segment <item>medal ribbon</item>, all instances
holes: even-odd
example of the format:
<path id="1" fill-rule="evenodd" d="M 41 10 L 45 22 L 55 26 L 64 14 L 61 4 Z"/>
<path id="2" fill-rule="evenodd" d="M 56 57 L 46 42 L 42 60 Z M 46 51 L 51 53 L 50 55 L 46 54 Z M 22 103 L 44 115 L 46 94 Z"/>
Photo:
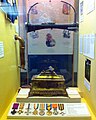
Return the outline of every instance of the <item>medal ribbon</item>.
<path id="1" fill-rule="evenodd" d="M 23 109 L 24 107 L 24 103 L 20 103 L 19 109 Z"/>
<path id="2" fill-rule="evenodd" d="M 34 109 L 38 109 L 39 105 L 38 103 L 34 103 Z"/>
<path id="3" fill-rule="evenodd" d="M 58 104 L 59 111 L 60 109 L 61 111 L 64 110 L 64 104 Z"/>
<path id="4" fill-rule="evenodd" d="M 45 104 L 40 104 L 40 110 L 44 110 L 45 106 Z"/>
<path id="5" fill-rule="evenodd" d="M 57 108 L 57 104 L 52 104 L 52 108 Z"/>
<path id="6" fill-rule="evenodd" d="M 46 104 L 46 110 L 50 111 L 52 108 L 52 104 L 48 104 L 50 103 Z"/>

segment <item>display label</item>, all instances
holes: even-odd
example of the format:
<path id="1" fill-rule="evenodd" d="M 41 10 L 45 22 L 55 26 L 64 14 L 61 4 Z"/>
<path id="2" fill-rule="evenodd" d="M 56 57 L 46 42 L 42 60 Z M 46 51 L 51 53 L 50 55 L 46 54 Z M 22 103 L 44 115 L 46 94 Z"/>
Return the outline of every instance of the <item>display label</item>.
<path id="1" fill-rule="evenodd" d="M 0 58 L 4 57 L 4 46 L 3 42 L 0 42 Z"/>

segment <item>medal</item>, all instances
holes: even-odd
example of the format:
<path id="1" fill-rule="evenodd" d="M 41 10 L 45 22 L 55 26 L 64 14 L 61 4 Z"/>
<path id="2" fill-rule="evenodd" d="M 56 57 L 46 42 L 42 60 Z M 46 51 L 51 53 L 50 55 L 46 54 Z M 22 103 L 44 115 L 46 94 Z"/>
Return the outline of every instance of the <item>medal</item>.
<path id="1" fill-rule="evenodd" d="M 44 104 L 40 104 L 40 108 L 39 111 L 40 109 L 39 115 L 43 116 L 45 114 L 44 109 L 45 111 L 45 104 L 43 103 Z"/>
<path id="2" fill-rule="evenodd" d="M 11 114 L 13 115 L 17 112 L 16 111 L 14 108 L 12 112 L 11 110 Z"/>
<path id="3" fill-rule="evenodd" d="M 33 112 L 34 115 L 38 115 L 38 111 L 35 109 Z"/>
<path id="4" fill-rule="evenodd" d="M 61 112 L 60 113 L 62 116 L 66 113 L 62 112 L 64 109 L 64 104 L 58 104 L 58 108 Z"/>
<path id="5" fill-rule="evenodd" d="M 53 112 L 54 115 L 57 115 L 58 113 L 57 108 L 57 104 L 52 104 Z"/>
<path id="6" fill-rule="evenodd" d="M 18 112 L 19 114 L 23 113 L 23 112 L 20 108 Z"/>
<path id="7" fill-rule="evenodd" d="M 20 103 L 19 109 L 18 113 L 20 114 L 24 112 L 22 110 L 24 107 L 24 103 Z"/>
<path id="8" fill-rule="evenodd" d="M 49 116 L 52 115 L 52 111 L 50 111 L 52 108 L 52 104 L 48 104 L 50 103 L 46 104 L 46 110 L 48 110 L 46 114 Z"/>
<path id="9" fill-rule="evenodd" d="M 34 109 L 33 113 L 34 115 L 38 115 L 38 111 L 37 110 L 39 106 L 39 104 L 34 103 Z"/>
<path id="10" fill-rule="evenodd" d="M 12 109 L 14 110 L 10 112 L 12 113 L 10 114 L 14 115 L 15 114 L 17 109 L 18 109 L 19 103 L 14 103 Z"/>
<path id="11" fill-rule="evenodd" d="M 28 105 L 28 108 L 25 108 L 28 110 L 24 113 L 26 113 L 26 115 L 30 115 L 28 114 L 32 112 L 28 111 L 30 110 L 30 102 Z"/>
<path id="12" fill-rule="evenodd" d="M 59 115 L 58 114 L 57 108 L 54 108 L 53 110 L 53 114 L 55 115 Z"/>
<path id="13" fill-rule="evenodd" d="M 43 116 L 45 114 L 44 110 L 40 110 L 39 115 Z"/>
<path id="14" fill-rule="evenodd" d="M 63 112 L 59 113 L 63 116 L 66 114 Z"/>

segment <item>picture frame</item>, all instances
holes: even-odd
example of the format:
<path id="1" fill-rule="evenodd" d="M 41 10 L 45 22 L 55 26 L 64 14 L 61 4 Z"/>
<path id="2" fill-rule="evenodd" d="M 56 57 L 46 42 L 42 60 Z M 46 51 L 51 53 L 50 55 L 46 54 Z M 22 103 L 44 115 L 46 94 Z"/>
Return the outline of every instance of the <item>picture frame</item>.
<path id="1" fill-rule="evenodd" d="M 91 61 L 88 59 L 86 59 L 85 62 L 85 78 L 90 82 L 91 70 Z"/>

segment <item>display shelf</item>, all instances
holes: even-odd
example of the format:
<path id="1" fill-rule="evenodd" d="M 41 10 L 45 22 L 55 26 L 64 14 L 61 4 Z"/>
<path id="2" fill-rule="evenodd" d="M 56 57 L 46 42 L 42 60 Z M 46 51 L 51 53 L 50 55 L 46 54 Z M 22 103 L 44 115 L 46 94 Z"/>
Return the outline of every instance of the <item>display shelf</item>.
<path id="1" fill-rule="evenodd" d="M 38 96 L 28 97 L 29 92 L 29 88 L 21 88 L 16 98 L 16 101 L 19 102 L 32 102 L 35 103 L 33 102 L 40 103 L 48 103 L 46 102 L 55 103 L 53 102 L 58 103 L 58 102 L 63 103 L 77 103 L 81 102 L 81 97 L 77 89 L 73 88 L 69 87 L 71 88 L 67 88 L 66 90 L 68 94 L 68 97 L 58 96 L 46 97 Z"/>
<path id="2" fill-rule="evenodd" d="M 69 117 L 65 117 L 67 116 L 63 117 L 57 117 L 56 115 L 55 120 L 95 120 L 96 117 L 95 116 L 87 102 L 84 98 L 81 98 L 81 102 L 86 104 L 88 108 L 88 109 L 90 112 L 91 116 L 89 117 L 90 116 L 86 117 L 82 116 L 83 117 L 71 117 L 73 116 Z M 16 93 L 13 98 L 12 101 L 8 106 L 6 110 L 1 118 L 1 120 L 17 120 L 19 119 L 17 118 L 14 119 L 11 115 L 11 119 L 9 116 L 10 114 L 9 113 L 11 109 L 13 103 L 17 101 L 16 100 L 17 93 Z M 55 117 L 43 117 L 45 116 L 41 117 L 43 116 L 39 117 L 35 117 L 35 116 L 31 118 L 28 118 L 28 120 L 48 120 L 46 119 L 51 120 L 55 119 L 53 118 Z M 26 118 L 20 118 L 19 120 L 26 120 Z"/>
<path id="3" fill-rule="evenodd" d="M 68 118 L 73 117 L 82 118 L 80 119 L 85 118 L 89 118 L 91 117 L 88 109 L 85 103 L 20 103 L 16 102 L 18 103 L 13 103 L 10 109 L 7 117 L 11 119 L 12 118 L 35 118 L 46 117 L 44 118 L 49 117 L 56 118 L 56 117 L 60 118 L 58 117 Z M 22 109 L 20 108 L 22 105 L 20 104 L 23 104 L 23 106 Z"/>

